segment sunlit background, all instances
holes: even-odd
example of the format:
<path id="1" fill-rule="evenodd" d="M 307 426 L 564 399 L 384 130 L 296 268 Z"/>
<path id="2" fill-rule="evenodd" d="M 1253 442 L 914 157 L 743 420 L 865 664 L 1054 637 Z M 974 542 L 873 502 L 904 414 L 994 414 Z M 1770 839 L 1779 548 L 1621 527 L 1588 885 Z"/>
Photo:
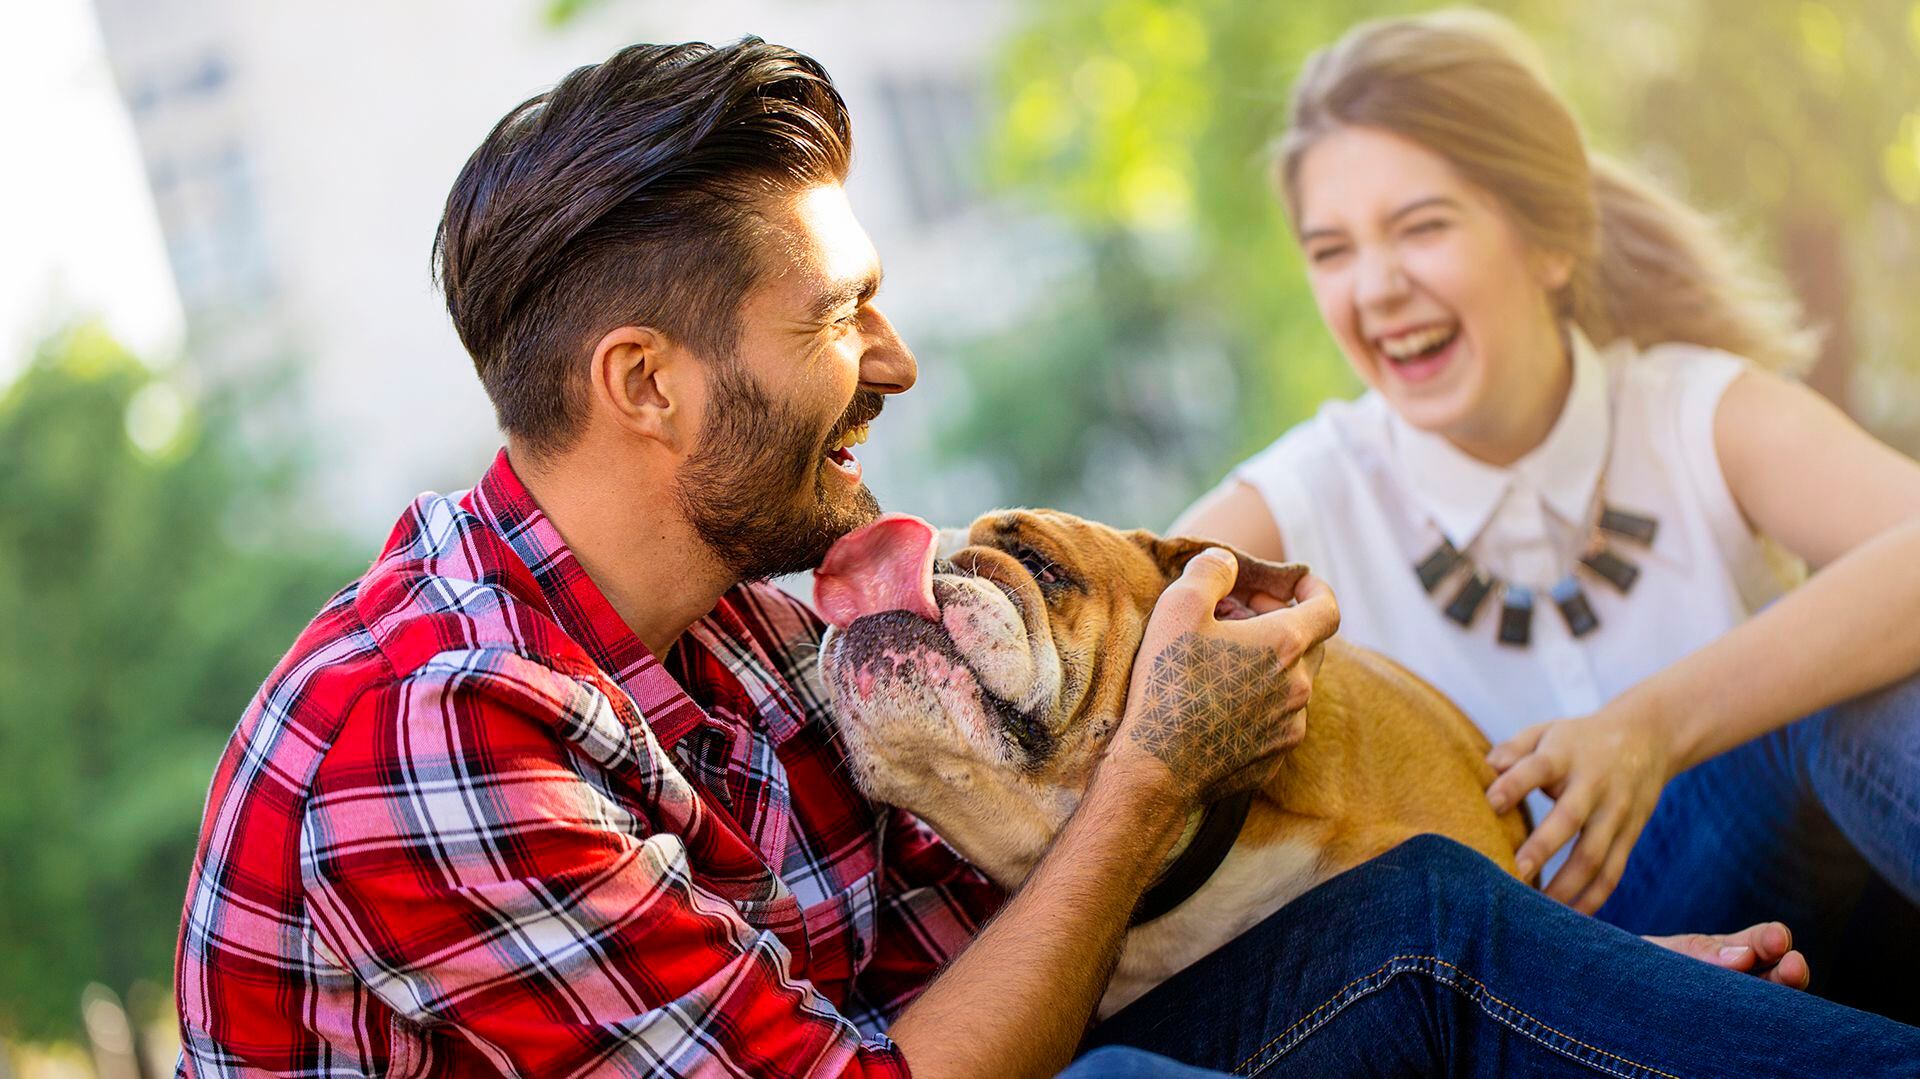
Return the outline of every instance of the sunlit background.
<path id="1" fill-rule="evenodd" d="M 921 358 L 921 386 L 891 404 L 864 453 L 870 483 L 886 505 L 955 524 L 998 504 L 1051 504 L 1127 525 L 1162 526 L 1231 464 L 1354 383 L 1319 325 L 1261 163 L 1298 62 L 1358 19 L 1419 8 L 1346 0 L 413 0 L 405 4 L 163 0 L 28 0 L 0 7 L 0 99 L 8 102 L 0 172 L 0 881 L 0 1075 L 164 1075 L 173 1060 L 169 962 L 201 801 L 221 744 L 262 676 L 321 601 L 364 566 L 414 493 L 467 487 L 488 464 L 498 433 L 429 278 L 429 246 L 444 194 L 465 157 L 502 113 L 569 70 L 633 41 L 764 37 L 814 54 L 833 72 L 855 116 L 854 202 L 889 268 L 882 304 Z M 1909 454 L 1920 444 L 1920 5 L 1904 0 L 1617 0 L 1605 5 L 1515 1 L 1490 5 L 1532 33 L 1598 147 L 1631 160 L 1727 224 L 1784 276 L 1826 338 L 1809 381 Z"/>

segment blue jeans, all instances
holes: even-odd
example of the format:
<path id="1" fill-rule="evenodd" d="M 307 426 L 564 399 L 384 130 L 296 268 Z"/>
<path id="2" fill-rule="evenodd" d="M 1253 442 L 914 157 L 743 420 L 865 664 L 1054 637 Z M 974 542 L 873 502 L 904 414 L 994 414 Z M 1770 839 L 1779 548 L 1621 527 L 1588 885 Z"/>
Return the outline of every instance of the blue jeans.
<path id="1" fill-rule="evenodd" d="M 1909 1023 L 1920 1023 L 1920 676 L 1796 722 L 1687 771 L 1670 782 L 1630 857 L 1621 884 L 1597 916 L 1636 933 L 1724 931 L 1767 920 L 1783 920 L 1810 961 L 1814 992 Z"/>
<path id="2" fill-rule="evenodd" d="M 1314 889 L 1225 947 L 1193 964 L 1094 1029 L 1088 1045 L 1129 1045 L 1197 1066 L 1245 1075 L 1294 1076 L 1715 1076 L 1920 1075 L 1920 1030 L 1672 953 L 1562 906 L 1512 879 L 1483 857 L 1447 839 L 1423 835 Z M 1076 1076 L 1097 1076 L 1106 1058 L 1090 1058 Z M 1147 1067 L 1151 1062 L 1122 1056 L 1114 1066 Z M 1174 1074 L 1141 1070 L 1111 1072 L 1123 1075 Z"/>
<path id="3" fill-rule="evenodd" d="M 1225 1073 L 1185 1065 L 1159 1055 L 1127 1047 L 1110 1045 L 1093 1051 L 1079 1058 L 1067 1069 L 1059 1073 L 1057 1079 L 1215 1079 Z"/>

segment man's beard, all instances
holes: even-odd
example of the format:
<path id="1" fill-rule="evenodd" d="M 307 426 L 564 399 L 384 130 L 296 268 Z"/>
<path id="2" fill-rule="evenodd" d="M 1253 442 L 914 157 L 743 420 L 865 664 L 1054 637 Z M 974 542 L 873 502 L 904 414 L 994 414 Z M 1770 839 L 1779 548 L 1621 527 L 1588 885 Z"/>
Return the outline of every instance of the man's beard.
<path id="1" fill-rule="evenodd" d="M 675 494 L 683 513 L 713 553 L 742 580 L 756 580 L 814 569 L 835 540 L 879 516 L 878 502 L 863 483 L 850 491 L 837 490 L 846 479 L 826 473 L 831 467 L 822 453 L 837 435 L 876 416 L 881 411 L 882 395 L 863 390 L 857 394 L 824 443 L 814 420 L 784 402 L 775 402 L 737 362 L 723 361 L 712 372 L 711 412 L 695 449 L 676 480 Z"/>

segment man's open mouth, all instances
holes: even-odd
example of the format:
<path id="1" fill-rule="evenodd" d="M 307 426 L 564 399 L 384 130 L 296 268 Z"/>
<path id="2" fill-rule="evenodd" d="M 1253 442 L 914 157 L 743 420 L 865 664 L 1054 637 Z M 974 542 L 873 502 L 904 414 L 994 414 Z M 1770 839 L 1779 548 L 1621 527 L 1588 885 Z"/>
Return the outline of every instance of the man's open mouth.
<path id="1" fill-rule="evenodd" d="M 868 425 L 864 423 L 847 429 L 830 442 L 824 456 L 828 463 L 850 480 L 858 480 L 861 474 L 861 466 L 850 447 L 866 442 L 868 435 Z"/>
<path id="2" fill-rule="evenodd" d="M 837 459 L 851 459 L 851 447 L 863 444 L 867 441 L 870 433 L 870 422 L 864 422 L 845 429 L 831 440 L 826 451 L 828 457 Z"/>

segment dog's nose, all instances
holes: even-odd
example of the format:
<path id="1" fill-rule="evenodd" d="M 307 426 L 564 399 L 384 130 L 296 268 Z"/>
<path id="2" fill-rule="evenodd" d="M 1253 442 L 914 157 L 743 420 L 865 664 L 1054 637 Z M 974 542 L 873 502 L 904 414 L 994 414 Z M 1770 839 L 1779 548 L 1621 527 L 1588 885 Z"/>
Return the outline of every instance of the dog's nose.
<path id="1" fill-rule="evenodd" d="M 938 623 L 940 616 L 932 591 L 932 571 L 938 535 L 928 522 L 906 514 L 888 514 L 842 538 L 830 548 L 815 575 L 815 607 L 832 626 L 843 628 L 862 616 L 902 609 Z"/>

